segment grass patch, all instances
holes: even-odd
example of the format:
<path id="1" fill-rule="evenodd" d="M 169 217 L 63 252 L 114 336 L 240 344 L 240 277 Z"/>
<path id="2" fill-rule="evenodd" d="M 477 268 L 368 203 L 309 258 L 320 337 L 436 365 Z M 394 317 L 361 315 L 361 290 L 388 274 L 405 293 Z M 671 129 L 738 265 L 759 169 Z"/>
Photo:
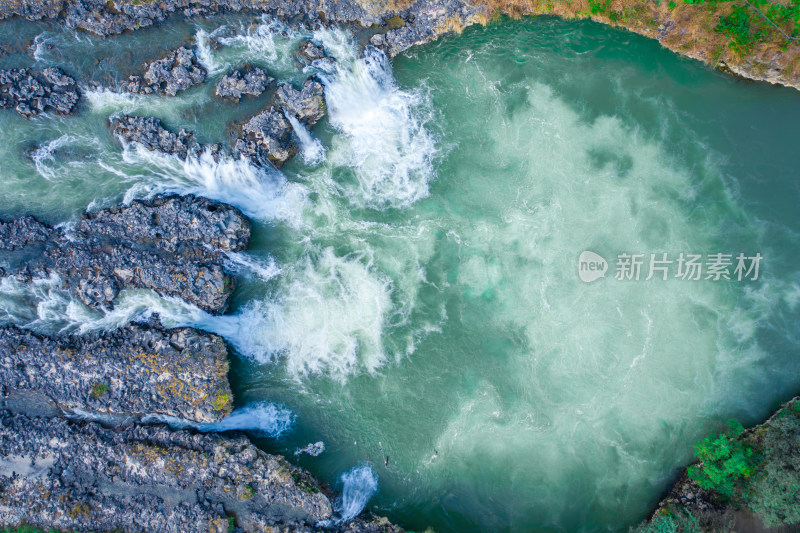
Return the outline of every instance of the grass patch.
<path id="1" fill-rule="evenodd" d="M 91 397 L 98 399 L 109 392 L 109 385 L 104 383 L 98 382 L 93 384 L 90 393 Z"/>

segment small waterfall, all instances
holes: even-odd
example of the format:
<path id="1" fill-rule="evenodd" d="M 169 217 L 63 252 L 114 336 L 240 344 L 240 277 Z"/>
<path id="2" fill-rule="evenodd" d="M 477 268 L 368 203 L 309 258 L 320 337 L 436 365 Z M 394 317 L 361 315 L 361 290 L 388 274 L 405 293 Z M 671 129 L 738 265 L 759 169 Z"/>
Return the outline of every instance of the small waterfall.
<path id="1" fill-rule="evenodd" d="M 325 149 L 319 140 L 314 138 L 308 130 L 293 116 L 286 114 L 286 118 L 288 119 L 301 146 L 301 155 L 304 162 L 308 165 L 316 166 L 325 160 Z"/>
<path id="2" fill-rule="evenodd" d="M 357 183 L 345 186 L 348 200 L 355 205 L 379 209 L 408 207 L 418 200 L 427 196 L 429 183 L 434 179 L 433 158 L 437 152 L 436 141 L 425 125 L 432 120 L 431 106 L 421 91 L 404 90 L 397 86 L 387 57 L 381 50 L 371 47 L 366 48 L 363 57 L 357 57 L 352 41 L 340 31 L 323 30 L 314 35 L 337 57 L 337 62 L 330 64 L 320 64 L 321 71 L 319 75 L 325 86 L 325 94 L 330 124 L 343 135 L 335 139 L 329 157 L 334 165 L 350 167 L 355 171 Z"/>

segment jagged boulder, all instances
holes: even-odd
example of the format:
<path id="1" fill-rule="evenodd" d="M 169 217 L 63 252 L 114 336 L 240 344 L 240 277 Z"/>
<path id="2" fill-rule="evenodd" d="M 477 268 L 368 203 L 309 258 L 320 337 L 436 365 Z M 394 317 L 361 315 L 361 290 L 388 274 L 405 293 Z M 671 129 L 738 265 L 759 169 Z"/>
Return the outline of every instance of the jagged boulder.
<path id="1" fill-rule="evenodd" d="M 94 422 L 74 423 L 61 418 L 34 418 L 2 412 L 0 416 L 0 526 L 29 525 L 66 531 L 180 532 L 185 531 L 204 531 L 227 533 L 233 525 L 249 532 L 273 530 L 312 531 L 318 522 L 332 517 L 331 503 L 315 480 L 306 472 L 291 465 L 281 457 L 267 454 L 253 446 L 245 437 L 171 430 L 160 426 L 135 426 L 107 429 Z"/>
<path id="2" fill-rule="evenodd" d="M 152 117 L 145 118 L 141 117 L 122 116 L 122 117 L 112 119 L 112 130 L 114 134 L 128 143 L 137 143 L 151 150 L 172 154 L 185 158 L 191 153 L 199 151 L 201 147 L 193 134 L 183 129 L 176 133 L 166 130 L 159 119 Z"/>
<path id="3" fill-rule="evenodd" d="M 237 140 L 235 147 L 239 153 L 257 163 L 264 163 L 268 161 L 277 167 L 281 166 L 296 153 L 296 148 L 292 140 L 292 126 L 278 107 L 271 106 L 246 122 L 242 128 L 243 137 Z"/>
<path id="4" fill-rule="evenodd" d="M 249 65 L 245 65 L 241 70 L 235 70 L 227 74 L 217 83 L 216 90 L 216 95 L 222 98 L 226 98 L 237 101 L 244 95 L 255 96 L 261 95 L 274 80 L 265 70 L 260 68 Z"/>
<path id="5" fill-rule="evenodd" d="M 49 67 L 41 70 L 25 69 L 6 69 L 0 70 L 0 107 L 14 109 L 22 116 L 29 118 L 43 112 L 51 110 L 58 114 L 67 115 L 72 113 L 79 97 L 75 80 L 57 68 Z"/>
<path id="6" fill-rule="evenodd" d="M 298 91 L 291 84 L 287 83 L 280 86 L 275 93 L 274 103 L 286 110 L 286 112 L 295 117 L 310 128 L 324 116 L 325 112 L 324 87 L 316 78 L 310 77 L 304 83 L 302 89 Z"/>
<path id="7" fill-rule="evenodd" d="M 295 57 L 302 66 L 307 66 L 318 60 L 325 58 L 325 52 L 323 47 L 319 45 L 315 45 L 311 40 L 304 40 L 299 46 L 295 53 Z"/>
<path id="8" fill-rule="evenodd" d="M 205 81 L 207 71 L 197 62 L 196 51 L 192 48 L 181 47 L 162 58 L 145 65 L 145 71 L 143 76 L 130 76 L 128 80 L 121 85 L 121 89 L 128 92 L 143 94 L 161 93 L 170 96 L 175 96 L 178 92 L 189 88 Z"/>

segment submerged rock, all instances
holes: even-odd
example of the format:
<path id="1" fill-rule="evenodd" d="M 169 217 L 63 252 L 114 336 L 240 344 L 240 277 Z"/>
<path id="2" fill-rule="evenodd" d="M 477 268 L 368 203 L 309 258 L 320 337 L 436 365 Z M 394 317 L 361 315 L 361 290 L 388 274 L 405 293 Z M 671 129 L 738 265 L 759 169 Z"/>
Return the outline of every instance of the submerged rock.
<path id="1" fill-rule="evenodd" d="M 50 228 L 30 217 L 0 223 L 0 236 L 7 234 L 15 236 L 10 242 L 0 241 L 0 260 L 9 265 L 5 275 L 15 275 L 19 280 L 58 275 L 63 286 L 89 307 L 109 307 L 121 289 L 151 289 L 163 295 L 176 296 L 209 312 L 219 313 L 225 310 L 232 291 L 232 281 L 223 268 L 223 251 L 239 251 L 246 248 L 250 234 L 250 225 L 240 211 L 233 207 L 197 197 L 159 196 L 149 201 L 134 201 L 132 205 L 85 214 L 72 231 Z"/>
<path id="2" fill-rule="evenodd" d="M 234 525 L 246 531 L 286 530 L 311 532 L 316 523 L 333 515 L 331 503 L 311 476 L 278 457 L 269 455 L 256 448 L 245 438 L 171 430 L 160 426 L 135 426 L 109 430 L 94 422 L 75 423 L 59 418 L 32 418 L 6 413 L 0 415 L 0 526 L 29 525 L 66 531 L 199 531 L 226 532 Z"/>
<path id="3" fill-rule="evenodd" d="M 245 65 L 241 70 L 235 70 L 225 75 L 218 83 L 216 87 L 216 94 L 218 97 L 227 98 L 237 101 L 244 95 L 259 96 L 266 90 L 268 86 L 274 82 L 274 78 L 270 77 L 265 70 L 260 68 L 249 65 Z"/>
<path id="4" fill-rule="evenodd" d="M 291 84 L 287 83 L 280 86 L 275 94 L 274 103 L 280 106 L 288 113 L 309 127 L 313 126 L 317 122 L 324 116 L 325 110 L 324 89 L 321 83 L 317 79 L 310 77 L 304 83 L 302 89 L 298 91 Z"/>
<path id="5" fill-rule="evenodd" d="M 228 350 L 220 337 L 187 328 L 169 330 L 133 325 L 113 331 L 53 338 L 10 326 L 0 327 L 0 383 L 4 388 L 7 397 L 28 399 L 38 397 L 62 409 L 110 415 L 164 414 L 197 422 L 214 422 L 230 412 L 232 394 L 227 380 Z"/>
<path id="6" fill-rule="evenodd" d="M 143 77 L 131 76 L 121 87 L 124 91 L 141 94 L 163 93 L 169 96 L 175 96 L 178 92 L 204 82 L 207 72 L 198 62 L 194 49 L 180 47 L 163 58 L 146 65 Z"/>
<path id="7" fill-rule="evenodd" d="M 29 118 L 43 112 L 51 110 L 58 114 L 65 115 L 72 113 L 79 97 L 75 80 L 57 68 L 49 67 L 38 71 L 30 69 L 6 69 L 0 70 L 0 107 L 7 108 L 13 108 L 22 116 Z"/>

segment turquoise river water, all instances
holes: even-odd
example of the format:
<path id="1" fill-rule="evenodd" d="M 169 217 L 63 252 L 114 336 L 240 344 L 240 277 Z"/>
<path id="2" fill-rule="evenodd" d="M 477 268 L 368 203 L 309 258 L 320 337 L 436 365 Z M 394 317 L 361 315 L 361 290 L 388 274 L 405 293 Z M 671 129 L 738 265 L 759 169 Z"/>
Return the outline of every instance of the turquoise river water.
<path id="1" fill-rule="evenodd" d="M 445 531 L 620 531 L 643 519 L 692 456 L 692 443 L 733 416 L 752 424 L 800 389 L 799 269 L 800 94 L 793 90 L 734 80 L 629 33 L 590 23 L 543 18 L 475 27 L 388 60 L 374 49 L 361 54 L 353 37 L 342 29 L 303 34 L 266 19 L 238 16 L 197 22 L 189 20 L 104 41 L 45 24 L 13 23 L 0 28 L 7 49 L 0 66 L 59 65 L 86 83 L 126 76 L 167 48 L 195 40 L 212 82 L 173 97 L 131 97 L 86 88 L 82 107 L 74 118 L 44 116 L 28 121 L 6 111 L 0 117 L 0 216 L 32 213 L 52 223 L 70 223 L 82 212 L 165 191 L 200 194 L 237 205 L 255 221 L 251 251 L 229 258 L 240 279 L 232 313 L 220 318 L 146 292 L 125 292 L 112 312 L 91 312 L 43 281 L 28 289 L 6 280 L 0 283 L 0 319 L 47 331 L 113 328 L 155 310 L 167 325 L 192 325 L 223 335 L 236 352 L 231 374 L 240 418 L 264 449 L 288 455 L 346 495 L 341 514 L 367 506 L 409 529 Z M 299 82 L 307 75 L 292 64 L 291 51 L 307 36 L 323 44 L 338 60 L 335 67 L 317 72 L 325 83 L 328 115 L 303 141 L 303 153 L 280 172 L 259 170 L 241 161 L 203 156 L 184 161 L 122 145 L 108 131 L 108 116 L 119 112 L 160 117 L 169 128 L 187 127 L 205 142 L 228 142 L 230 121 L 243 120 L 266 104 L 268 95 L 233 106 L 213 99 L 213 84 L 227 69 L 247 61 L 265 66 L 276 78 Z M 615 280 L 616 258 L 620 254 L 762 254 L 758 280 L 686 280 L 670 277 L 636 280 Z M 607 276 L 587 284 L 578 279 L 578 255 L 593 250 L 609 261 Z M 292 454 L 297 448 L 320 440 L 327 448 L 319 457 Z"/>

